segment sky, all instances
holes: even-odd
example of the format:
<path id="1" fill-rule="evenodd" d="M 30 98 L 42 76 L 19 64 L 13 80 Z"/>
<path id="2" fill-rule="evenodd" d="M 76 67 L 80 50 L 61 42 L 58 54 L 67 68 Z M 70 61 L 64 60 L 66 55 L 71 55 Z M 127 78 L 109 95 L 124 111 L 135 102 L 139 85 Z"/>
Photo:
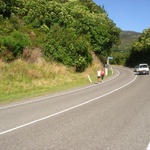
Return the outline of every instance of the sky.
<path id="1" fill-rule="evenodd" d="M 133 31 L 142 33 L 144 29 L 150 28 L 150 0 L 92 0 L 99 6 L 103 6 L 107 13 L 109 18 L 115 23 L 117 27 L 121 28 L 121 30 L 128 31 Z"/>

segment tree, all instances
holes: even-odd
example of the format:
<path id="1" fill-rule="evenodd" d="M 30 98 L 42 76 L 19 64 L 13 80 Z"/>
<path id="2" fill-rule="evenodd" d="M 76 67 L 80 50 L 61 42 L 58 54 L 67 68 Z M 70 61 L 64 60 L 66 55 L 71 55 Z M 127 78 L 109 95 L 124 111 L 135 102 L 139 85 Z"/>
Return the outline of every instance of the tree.
<path id="1" fill-rule="evenodd" d="M 127 64 L 129 65 L 133 65 L 131 64 L 135 65 L 136 63 L 140 63 L 145 62 L 150 63 L 150 58 L 149 60 L 150 56 L 150 28 L 147 29 L 146 28 L 136 42 L 133 42 L 131 48 L 131 54 L 127 60 Z"/>
<path id="2" fill-rule="evenodd" d="M 0 0 L 0 14 L 3 15 L 4 18 L 10 18 L 12 14 L 13 13 L 18 14 L 24 6 L 24 0 Z"/>
<path id="3" fill-rule="evenodd" d="M 92 63 L 92 57 L 91 52 L 95 52 L 98 56 L 104 60 L 110 54 L 113 44 L 117 42 L 119 38 L 120 30 L 116 26 L 111 19 L 109 19 L 107 14 L 103 7 L 98 6 L 91 0 L 33 0 L 0 0 L 0 12 L 3 17 L 2 25 L 0 25 L 0 31 L 4 37 L 8 39 L 8 33 L 10 36 L 14 29 L 29 34 L 34 32 L 36 36 L 32 42 L 32 45 L 37 45 L 43 48 L 43 53 L 49 58 L 62 63 L 65 65 L 77 67 L 76 68 L 77 71 L 83 71 L 88 65 Z M 6 49 L 10 50 L 10 48 L 4 44 Z M 3 28 L 5 25 L 9 27 L 5 29 Z M 13 56 L 16 55 L 13 48 Z M 18 56 L 18 49 L 17 54 Z"/>

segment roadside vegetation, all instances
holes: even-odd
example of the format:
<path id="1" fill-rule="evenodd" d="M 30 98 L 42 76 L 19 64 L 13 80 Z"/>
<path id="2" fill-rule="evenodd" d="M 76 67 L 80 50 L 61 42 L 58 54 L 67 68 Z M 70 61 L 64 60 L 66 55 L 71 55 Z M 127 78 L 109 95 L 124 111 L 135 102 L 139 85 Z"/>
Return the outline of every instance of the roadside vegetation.
<path id="1" fill-rule="evenodd" d="M 91 0 L 84 1 L 80 0 L 41 0 L 18 0 L 17 2 L 13 0 L 0 0 L 0 30 L 1 34 L 0 39 L 0 45 L 1 49 L 0 57 L 4 60 L 8 62 L 12 61 L 19 57 L 26 58 L 31 54 L 23 55 L 25 47 L 30 47 L 30 51 L 27 52 L 30 53 L 34 47 L 39 47 L 44 57 L 49 61 L 54 61 L 59 62 L 67 66 L 75 67 L 77 72 L 82 72 L 91 64 L 93 60 L 91 52 L 93 52 L 102 60 L 100 61 L 106 62 L 107 57 L 111 52 L 112 45 L 118 42 L 120 33 L 121 31 L 115 24 L 112 20 L 108 18 L 106 11 L 102 7 L 98 6 Z"/>
<path id="2" fill-rule="evenodd" d="M 0 64 L 0 104 L 2 104 L 7 103 L 26 98 L 48 94 L 57 92 L 77 87 L 83 86 L 89 84 L 91 84 L 88 78 L 88 74 L 89 75 L 93 83 L 97 82 L 97 71 L 98 69 L 103 67 L 103 65 L 99 60 L 98 58 L 95 58 L 96 61 L 89 67 L 83 72 L 77 72 L 71 67 L 67 67 L 59 63 L 53 62 L 46 62 L 43 58 L 39 58 L 39 61 L 35 63 L 29 63 L 21 59 L 18 59 L 14 61 L 9 64 L 1 61 Z M 112 73 L 110 72 L 109 76 Z"/>
<path id="3" fill-rule="evenodd" d="M 4 103 L 31 96 L 35 96 L 71 88 L 72 87 L 83 85 L 89 83 L 87 76 L 88 73 L 96 81 L 96 70 L 103 67 L 103 64 L 106 63 L 107 56 L 111 53 L 111 46 L 119 40 L 120 29 L 116 27 L 115 23 L 110 19 L 108 17 L 106 12 L 103 7 L 98 6 L 91 0 L 84 1 L 78 0 L 23 0 L 0 0 L 0 99 L 1 103 Z M 96 56 L 100 62 L 97 63 L 93 63 Z"/>

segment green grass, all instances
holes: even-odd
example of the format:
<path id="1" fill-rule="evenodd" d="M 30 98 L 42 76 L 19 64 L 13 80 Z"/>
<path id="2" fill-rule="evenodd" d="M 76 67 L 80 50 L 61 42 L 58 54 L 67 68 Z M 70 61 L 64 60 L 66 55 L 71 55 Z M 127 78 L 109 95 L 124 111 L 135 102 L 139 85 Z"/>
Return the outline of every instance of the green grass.
<path id="1" fill-rule="evenodd" d="M 51 84 L 51 80 L 47 81 L 46 82 L 47 85 L 44 85 L 44 81 L 43 83 L 38 83 L 40 84 L 36 86 L 31 83 L 30 83 L 25 86 L 24 87 L 24 82 L 23 85 L 20 81 L 20 84 L 14 82 L 6 84 L 2 86 L 1 85 L 0 96 L 0 104 L 8 103 L 20 100 L 24 98 L 32 97 L 37 96 L 43 95 L 45 94 L 49 94 L 65 90 L 84 85 L 89 84 L 89 82 L 87 78 L 85 80 L 84 77 L 80 77 L 80 80 L 75 74 L 74 78 L 70 77 L 72 80 L 66 82 L 64 77 L 64 81 L 60 82 L 57 84 L 53 85 Z"/>
<path id="2" fill-rule="evenodd" d="M 66 90 L 85 85 L 90 84 L 90 81 L 89 81 L 87 76 L 90 75 L 90 77 L 93 82 L 97 82 L 97 70 L 101 64 L 97 64 L 93 66 L 88 68 L 85 72 L 81 73 L 76 73 L 73 68 L 68 68 L 59 64 L 53 63 L 49 63 L 43 62 L 39 64 L 31 64 L 19 59 L 14 62 L 10 64 L 4 63 L 5 62 L 0 62 L 0 104 L 4 104 L 13 102 L 21 100 L 27 98 L 49 94 Z"/>

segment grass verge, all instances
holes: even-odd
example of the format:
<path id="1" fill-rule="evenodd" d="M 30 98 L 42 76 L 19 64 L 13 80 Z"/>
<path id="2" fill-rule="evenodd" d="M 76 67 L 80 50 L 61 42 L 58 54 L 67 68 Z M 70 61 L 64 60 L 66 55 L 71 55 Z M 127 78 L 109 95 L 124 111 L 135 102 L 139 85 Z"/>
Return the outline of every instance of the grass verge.
<path id="1" fill-rule="evenodd" d="M 9 64 L 2 62 L 0 62 L 0 104 L 4 104 L 14 102 L 23 99 L 31 97 L 39 96 L 47 94 L 51 94 L 57 92 L 81 86 L 86 85 L 90 83 L 87 76 L 90 75 L 91 80 L 94 82 L 98 81 L 97 80 L 97 69 L 102 67 L 102 65 L 100 62 L 96 63 L 88 68 L 87 68 L 85 72 L 81 73 L 76 73 L 73 68 L 69 68 L 59 64 L 53 63 L 47 63 L 44 61 L 40 61 L 40 63 L 36 63 L 32 64 L 26 62 L 20 59 L 19 59 Z"/>

